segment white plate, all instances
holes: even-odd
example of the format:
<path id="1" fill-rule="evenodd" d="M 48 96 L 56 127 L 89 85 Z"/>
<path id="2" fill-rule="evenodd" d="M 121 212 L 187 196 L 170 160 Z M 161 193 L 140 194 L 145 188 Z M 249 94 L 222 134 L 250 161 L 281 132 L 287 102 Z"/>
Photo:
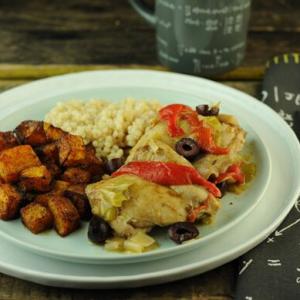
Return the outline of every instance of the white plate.
<path id="1" fill-rule="evenodd" d="M 134 287 L 161 283 L 192 276 L 210 270 L 236 258 L 261 242 L 280 224 L 293 205 L 300 191 L 299 177 L 300 173 L 300 149 L 296 137 L 286 124 L 269 108 L 259 103 L 253 98 L 232 89 L 210 82 L 205 82 L 204 85 L 209 85 L 215 98 L 222 91 L 222 97 L 237 98 L 241 100 L 240 105 L 251 111 L 257 111 L 258 116 L 252 124 L 253 128 L 259 132 L 260 136 L 269 147 L 272 164 L 272 171 L 269 184 L 264 196 L 251 213 L 236 226 L 222 235 L 211 239 L 208 243 L 204 243 L 200 248 L 183 254 L 150 262 L 122 265 L 96 265 L 68 263 L 34 255 L 8 242 L 0 241 L 0 271 L 7 274 L 20 278 L 47 285 L 77 288 L 117 288 Z M 200 93 L 203 81 L 180 75 L 149 73 L 137 72 L 140 77 L 147 77 L 158 76 L 163 81 L 171 79 L 181 84 L 182 80 L 197 83 L 200 87 L 200 91 L 195 91 L 196 95 Z M 251 122 L 251 117 L 242 116 Z M 273 238 L 280 240 L 281 236 Z"/>
<path id="2" fill-rule="evenodd" d="M 185 103 L 193 107 L 201 103 L 208 103 L 220 101 L 222 112 L 232 113 L 237 116 L 241 123 L 241 126 L 247 130 L 247 140 L 255 144 L 255 156 L 258 170 L 257 175 L 247 191 L 238 196 L 227 194 L 221 201 L 221 207 L 213 224 L 200 226 L 200 238 L 183 245 L 176 245 L 168 237 L 166 231 L 160 231 L 154 236 L 161 246 L 157 250 L 142 254 L 127 254 L 108 252 L 102 248 L 89 242 L 86 235 L 87 229 L 86 223 L 77 231 L 64 239 L 58 236 L 54 230 L 42 234 L 36 235 L 25 229 L 20 220 L 5 222 L 0 220 L 0 234 L 15 243 L 39 254 L 70 261 L 96 264 L 129 263 L 156 259 L 181 253 L 197 248 L 201 248 L 205 243 L 229 230 L 250 213 L 258 203 L 268 185 L 271 169 L 270 159 L 267 148 L 260 137 L 260 131 L 254 128 L 254 123 L 261 116 L 256 113 L 263 105 L 256 101 L 252 109 L 246 105 L 245 95 L 231 95 L 232 90 L 205 80 L 184 76 L 155 72 L 141 72 L 111 71 L 109 72 L 88 72 L 56 77 L 31 83 L 2 94 L 0 98 L 0 110 L 1 130 L 13 129 L 20 121 L 28 119 L 42 119 L 47 111 L 59 100 L 65 100 L 74 98 L 87 99 L 98 97 L 110 99 L 116 101 L 127 96 L 138 98 L 159 99 L 163 104 L 174 103 Z"/>
<path id="3" fill-rule="evenodd" d="M 96 265 L 78 264 L 63 262 L 37 256 L 3 241 L 0 244 L 0 270 L 4 273 L 43 284 L 79 288 L 118 288 L 160 283 L 190 276 L 201 273 L 223 264 L 233 259 L 252 248 L 269 235 L 281 222 L 288 213 L 300 192 L 299 180 L 300 166 L 300 151 L 299 144 L 295 136 L 283 120 L 278 117 L 273 111 L 253 98 L 242 93 L 216 83 L 187 76 L 153 72 L 140 72 L 125 72 L 126 79 L 141 78 L 155 89 L 159 85 L 164 86 L 168 82 L 168 89 L 173 90 L 183 86 L 185 91 L 195 98 L 199 95 L 205 94 L 208 99 L 222 99 L 226 101 L 232 99 L 239 99 L 237 106 L 232 108 L 239 112 L 239 116 L 246 122 L 251 123 L 252 128 L 256 131 L 264 142 L 268 146 L 272 163 L 272 171 L 267 189 L 264 196 L 251 213 L 235 226 L 218 237 L 211 238 L 209 242 L 202 244 L 200 248 L 177 256 L 154 261 L 127 265 Z M 124 77 L 124 72 L 106 72 L 107 76 L 114 75 Z M 13 102 L 13 98 L 8 94 L 8 100 Z M 253 112 L 257 112 L 257 117 L 253 119 Z"/>

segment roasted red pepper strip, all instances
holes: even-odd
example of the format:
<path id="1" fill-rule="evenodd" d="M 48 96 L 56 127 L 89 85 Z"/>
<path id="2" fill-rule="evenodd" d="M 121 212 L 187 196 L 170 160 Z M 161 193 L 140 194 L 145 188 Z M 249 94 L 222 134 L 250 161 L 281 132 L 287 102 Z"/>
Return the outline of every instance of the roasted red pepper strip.
<path id="1" fill-rule="evenodd" d="M 203 203 L 205 204 L 201 204 L 192 210 L 187 217 L 187 221 L 190 222 L 195 222 L 200 212 L 208 208 L 207 203 Z"/>
<path id="2" fill-rule="evenodd" d="M 219 189 L 212 183 L 208 181 L 204 178 L 192 167 L 181 165 L 171 162 L 144 161 L 138 161 L 134 162 L 131 162 L 123 166 L 111 175 L 114 177 L 126 174 L 130 174 L 138 176 L 146 180 L 160 184 L 169 186 L 170 185 L 177 185 L 196 184 L 204 187 L 216 197 L 221 197 L 221 193 Z"/>
<path id="3" fill-rule="evenodd" d="M 197 207 L 193 208 L 190 212 L 187 217 L 187 221 L 190 222 L 195 222 L 199 216 L 199 214 L 203 211 L 208 209 L 209 205 L 209 203 L 212 199 L 212 196 L 213 195 L 209 194 L 206 200 L 198 205 Z"/>
<path id="4" fill-rule="evenodd" d="M 245 176 L 242 172 L 239 165 L 235 164 L 233 164 L 225 171 L 227 172 L 222 173 L 216 178 L 215 183 L 216 184 L 226 180 L 232 180 L 236 183 L 241 184 L 245 183 Z"/>
<path id="5" fill-rule="evenodd" d="M 174 104 L 166 106 L 159 111 L 159 115 L 161 120 L 165 120 L 167 122 L 168 130 L 169 134 L 173 137 L 178 137 L 184 135 L 184 133 L 183 129 L 179 126 L 179 122 L 183 112 L 185 112 L 191 110 L 188 106 L 183 105 L 179 104 Z"/>
<path id="6" fill-rule="evenodd" d="M 184 131 L 179 125 L 179 120 L 186 120 L 190 124 L 192 133 L 196 136 L 199 146 L 204 150 L 210 153 L 217 154 L 227 154 L 229 151 L 229 149 L 220 147 L 215 144 L 212 133 L 212 129 L 204 124 L 203 120 L 199 120 L 197 112 L 196 112 L 189 107 L 185 105 L 179 104 L 172 104 L 163 108 L 159 111 L 160 119 L 167 122 L 168 130 L 169 134 L 173 137 L 179 137 L 184 135 Z"/>

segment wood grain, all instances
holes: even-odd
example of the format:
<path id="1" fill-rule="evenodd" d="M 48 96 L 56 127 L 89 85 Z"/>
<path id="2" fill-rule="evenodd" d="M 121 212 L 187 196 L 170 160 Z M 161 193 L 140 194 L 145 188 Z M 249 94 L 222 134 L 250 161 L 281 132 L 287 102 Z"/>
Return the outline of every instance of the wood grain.
<path id="1" fill-rule="evenodd" d="M 226 80 L 221 83 L 227 85 L 244 92 L 255 97 L 260 97 L 259 92 L 261 85 L 262 84 L 258 81 L 242 81 L 230 80 Z M 30 80 L 24 78 L 22 79 L 9 79 L 5 80 L 0 78 L 0 92 L 4 91 L 11 88 L 30 82 Z"/>
<path id="2" fill-rule="evenodd" d="M 300 12 L 300 2 L 297 0 L 263 0 L 265 1 L 253 0 L 252 3 L 252 16 L 250 22 L 250 30 L 260 32 L 300 32 L 300 20 L 299 16 Z"/>
<path id="3" fill-rule="evenodd" d="M 60 75 L 68 73 L 84 71 L 97 70 L 104 70 L 127 69 L 134 69 L 138 70 L 143 69 L 165 71 L 172 71 L 160 65 L 155 65 L 151 66 L 147 65 L 139 65 L 135 64 L 127 65 L 75 65 L 38 65 L 6 64 L 0 64 L 0 80 L 30 80 L 43 78 L 51 76 Z M 230 72 L 217 76 L 212 77 L 212 79 L 221 81 L 232 80 L 258 80 L 262 78 L 264 73 L 264 67 L 251 66 L 247 67 L 240 67 Z"/>
<path id="4" fill-rule="evenodd" d="M 60 1 L 32 0 L 28 1 L 16 0 L 0 1 L 0 63 L 45 64 L 137 64 L 158 65 L 155 49 L 155 32 L 129 5 L 127 1 L 121 0 L 103 0 L 99 1 L 79 0 Z M 271 0 L 265 1 L 253 0 L 253 6 L 246 58 L 243 67 L 256 66 L 262 67 L 269 58 L 276 54 L 292 51 L 300 51 L 300 40 L 299 35 L 300 29 L 300 1 Z"/>
<path id="5" fill-rule="evenodd" d="M 208 300 L 228 300 L 233 299 L 234 273 L 234 264 L 228 264 L 212 271 L 201 275 L 171 283 L 147 287 L 133 289 L 111 290 L 76 290 L 63 288 L 47 287 L 31 283 L 0 274 L 0 300 L 55 300 L 59 299 L 64 300 L 92 300 L 96 299 L 107 300 L 138 300 L 142 299 L 153 300 L 160 299 L 164 300 L 181 299 Z"/>

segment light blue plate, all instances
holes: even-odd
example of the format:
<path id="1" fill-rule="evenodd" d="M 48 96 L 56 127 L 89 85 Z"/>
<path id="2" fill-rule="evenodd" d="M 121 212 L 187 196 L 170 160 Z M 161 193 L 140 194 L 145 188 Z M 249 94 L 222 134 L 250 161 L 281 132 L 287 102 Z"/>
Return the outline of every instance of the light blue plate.
<path id="1" fill-rule="evenodd" d="M 31 83 L 4 93 L 0 97 L 0 130 L 11 130 L 20 122 L 27 119 L 43 119 L 45 114 L 59 101 L 71 99 L 83 99 L 98 98 L 116 101 L 129 96 L 139 99 L 157 99 L 165 104 L 172 103 L 184 103 L 193 107 L 201 103 L 221 102 L 222 112 L 233 114 L 238 118 L 242 126 L 247 132 L 247 141 L 255 144 L 254 153 L 257 166 L 257 175 L 247 191 L 239 196 L 228 194 L 221 200 L 221 207 L 213 224 L 199 226 L 200 234 L 199 238 L 183 245 L 175 245 L 168 237 L 166 231 L 161 230 L 154 236 L 160 245 L 158 249 L 147 253 L 139 254 L 124 254 L 105 251 L 102 247 L 91 244 L 87 238 L 87 223 L 83 223 L 82 228 L 67 237 L 62 238 L 53 230 L 37 235 L 33 234 L 25 228 L 19 220 L 7 222 L 0 221 L 0 233 L 2 237 L 10 240 L 18 245 L 43 256 L 47 256 L 69 261 L 94 264 L 109 264 L 132 263 L 168 257 L 196 249 L 200 249 L 211 240 L 230 232 L 232 228 L 237 226 L 252 211 L 262 198 L 269 184 L 271 169 L 271 163 L 268 146 L 264 143 L 256 126 L 256 120 L 263 117 L 260 112 L 266 107 L 252 98 L 244 100 L 245 95 L 213 82 L 188 76 L 170 74 L 159 72 L 126 71 L 87 72 L 51 78 Z"/>

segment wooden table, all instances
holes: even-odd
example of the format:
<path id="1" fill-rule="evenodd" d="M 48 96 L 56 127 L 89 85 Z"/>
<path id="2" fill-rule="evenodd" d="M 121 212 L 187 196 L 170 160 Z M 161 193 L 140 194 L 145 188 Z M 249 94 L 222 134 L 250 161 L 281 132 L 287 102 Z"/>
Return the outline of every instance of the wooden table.
<path id="1" fill-rule="evenodd" d="M 58 0 L 12 0 L 0 2 L 0 89 L 4 90 L 29 81 L 49 76 L 82 70 L 124 68 L 141 68 L 167 70 L 158 63 L 155 52 L 154 30 L 145 23 L 131 8 L 126 0 L 68 0 L 64 1 Z M 95 299 L 199 299 L 221 300 L 233 298 L 236 272 L 235 261 L 217 269 L 195 277 L 168 284 L 151 287 L 123 290 L 74 290 L 41 286 L 0 274 L 0 300 L 59 299 L 66 300 L 84 299 L 88 300 Z M 240 68 L 214 79 L 258 97 L 265 64 L 273 55 L 288 52 L 300 52 L 300 2 L 296 0 L 253 0 L 253 7 L 246 58 Z"/>

